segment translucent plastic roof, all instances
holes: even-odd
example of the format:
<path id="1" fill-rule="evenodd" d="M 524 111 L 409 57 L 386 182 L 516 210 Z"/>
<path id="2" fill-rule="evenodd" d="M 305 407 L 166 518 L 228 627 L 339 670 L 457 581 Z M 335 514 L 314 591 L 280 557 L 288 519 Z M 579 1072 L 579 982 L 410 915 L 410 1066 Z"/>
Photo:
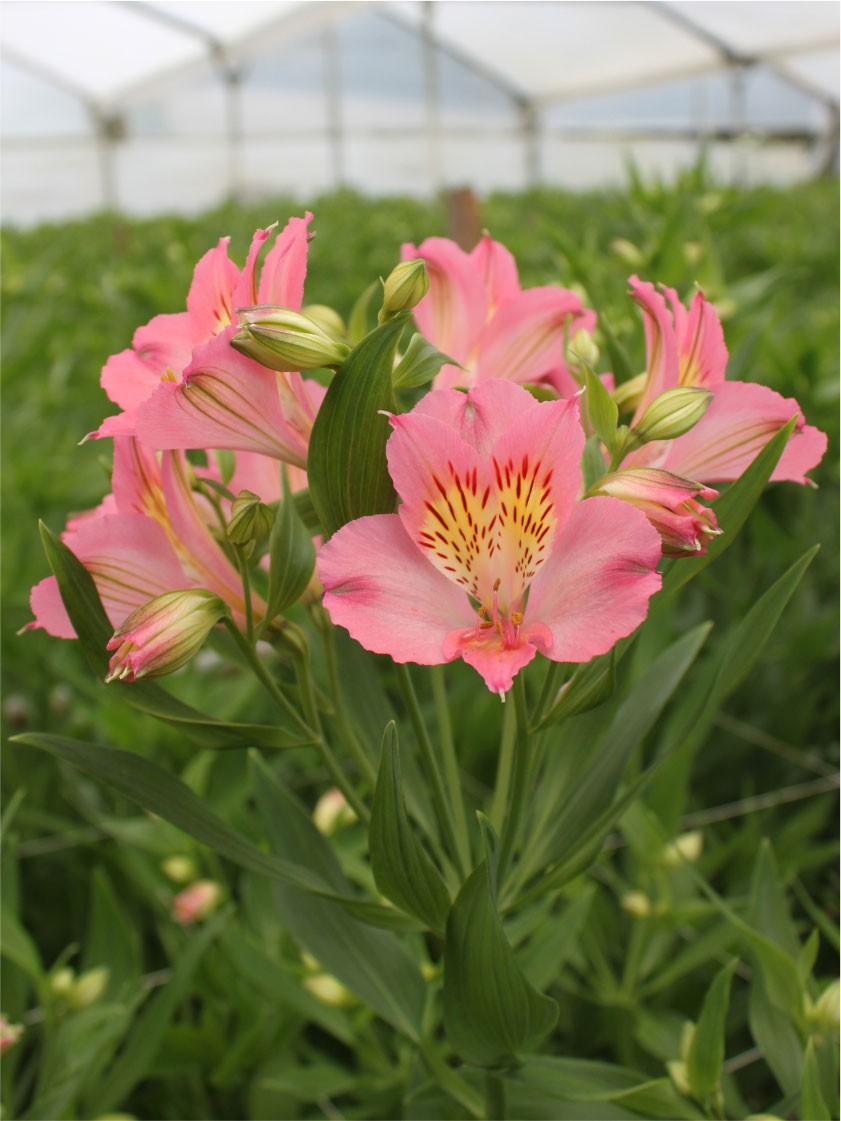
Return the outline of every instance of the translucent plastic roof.
<path id="1" fill-rule="evenodd" d="M 835 0 L 539 0 L 213 0 L 0 0 L 0 119 L 3 220 L 28 221 L 114 206 L 145 214 L 159 208 L 187 210 L 213 204 L 229 193 L 247 197 L 282 191 L 304 196 L 342 184 L 376 192 L 427 192 L 452 184 L 512 190 L 540 180 L 578 187 L 616 179 L 629 158 L 662 173 L 694 161 L 703 145 L 725 166 L 730 159 L 721 145 L 761 134 L 764 148 L 753 151 L 754 176 L 797 177 L 825 165 L 837 130 L 839 91 L 839 6 Z"/>

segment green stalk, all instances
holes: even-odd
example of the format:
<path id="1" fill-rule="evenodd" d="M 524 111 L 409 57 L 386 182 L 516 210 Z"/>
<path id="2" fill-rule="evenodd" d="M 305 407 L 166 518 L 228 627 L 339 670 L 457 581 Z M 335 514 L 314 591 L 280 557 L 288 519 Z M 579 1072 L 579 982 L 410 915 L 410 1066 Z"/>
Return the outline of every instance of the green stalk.
<path id="1" fill-rule="evenodd" d="M 298 726 L 303 733 L 314 743 L 318 742 L 319 734 L 307 722 L 283 694 L 266 670 L 251 644 L 246 640 L 230 617 L 225 617 L 221 621 L 228 629 L 252 670 L 257 678 L 272 698 L 290 717 Z"/>
<path id="2" fill-rule="evenodd" d="M 449 803 L 434 748 L 430 739 L 408 668 L 405 664 L 395 664 L 400 689 L 420 747 L 423 762 L 431 788 L 436 815 L 442 834 L 446 839 L 449 854 L 456 859 L 461 877 L 465 879 L 470 870 L 468 866 L 462 866 L 459 857 L 459 848 Z"/>
<path id="3" fill-rule="evenodd" d="M 504 1121 L 506 1115 L 505 1088 L 504 1082 L 501 1076 L 491 1072 L 487 1072 L 485 1078 L 485 1098 L 486 1104 L 485 1113 L 486 1121 Z"/>
<path id="4" fill-rule="evenodd" d="M 517 848 L 520 838 L 522 819 L 529 787 L 529 777 L 531 766 L 524 678 L 519 674 L 514 680 L 512 691 L 514 700 L 516 719 L 516 733 L 513 766 L 513 777 L 507 815 L 504 824 L 500 847 L 500 853 L 498 867 L 498 883 L 504 883 L 509 866 Z"/>
<path id="5" fill-rule="evenodd" d="M 505 818 L 505 809 L 508 802 L 511 784 L 516 736 L 516 713 L 513 705 L 504 705 L 501 736 L 499 759 L 490 816 L 491 823 L 498 834 L 502 831 Z"/>
<path id="6" fill-rule="evenodd" d="M 246 637 L 249 644 L 253 647 L 255 639 L 251 587 L 247 563 L 239 547 L 235 547 L 236 560 L 242 581 L 246 626 Z"/>
<path id="7" fill-rule="evenodd" d="M 439 666 L 432 666 L 431 673 L 433 696 L 442 749 L 445 781 L 449 790 L 459 860 L 463 869 L 469 870 L 472 864 L 469 835 L 461 780 L 453 737 L 443 669 Z"/>
<path id="8" fill-rule="evenodd" d="M 332 695 L 336 716 L 348 747 L 359 769 L 360 774 L 369 782 L 372 792 L 376 783 L 377 775 L 376 767 L 356 735 L 350 722 L 340 686 L 333 625 L 327 618 L 316 621 L 321 631 Z"/>

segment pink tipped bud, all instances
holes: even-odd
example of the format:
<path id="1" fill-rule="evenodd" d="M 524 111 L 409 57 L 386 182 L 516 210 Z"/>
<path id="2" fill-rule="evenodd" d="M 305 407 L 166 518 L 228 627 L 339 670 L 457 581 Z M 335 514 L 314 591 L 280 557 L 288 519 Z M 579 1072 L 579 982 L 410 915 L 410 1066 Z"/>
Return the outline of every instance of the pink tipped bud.
<path id="1" fill-rule="evenodd" d="M 337 788 L 331 788 L 318 801 L 313 811 L 313 821 L 320 832 L 326 836 L 331 835 L 340 829 L 356 821 L 356 814 L 347 802 L 343 793 Z"/>
<path id="2" fill-rule="evenodd" d="M 2 1054 L 17 1044 L 24 1030 L 23 1025 L 9 1023 L 5 1015 L 0 1015 L 0 1054 Z"/>
<path id="3" fill-rule="evenodd" d="M 106 648 L 115 652 L 110 661 L 106 682 L 117 680 L 133 681 L 143 677 L 163 676 L 186 664 L 199 650 L 213 626 L 228 613 L 227 607 L 219 597 L 204 589 L 189 589 L 164 594 L 153 599 L 132 613 L 118 629 Z"/>
<path id="4" fill-rule="evenodd" d="M 721 533 L 714 512 L 696 499 L 712 500 L 718 496 L 716 491 L 663 470 L 651 468 L 640 468 L 614 472 L 600 478 L 590 494 L 608 495 L 630 503 L 642 511 L 661 536 L 663 556 L 678 557 L 704 553 L 710 541 Z"/>
<path id="5" fill-rule="evenodd" d="M 174 921 L 184 926 L 192 925 L 205 919 L 216 910 L 225 895 L 220 884 L 210 880 L 199 880 L 177 894 L 173 901 L 171 914 Z"/>

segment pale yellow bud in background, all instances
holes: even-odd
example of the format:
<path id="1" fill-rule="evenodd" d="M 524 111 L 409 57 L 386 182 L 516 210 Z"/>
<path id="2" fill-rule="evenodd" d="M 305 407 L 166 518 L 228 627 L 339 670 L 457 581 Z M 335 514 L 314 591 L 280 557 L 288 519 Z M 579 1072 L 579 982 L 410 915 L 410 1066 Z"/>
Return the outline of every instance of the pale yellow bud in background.
<path id="1" fill-rule="evenodd" d="M 680 867 L 684 862 L 693 863 L 699 859 L 703 849 L 703 834 L 699 831 L 693 831 L 681 835 L 665 848 L 663 855 L 663 862 L 670 867 Z"/>
<path id="2" fill-rule="evenodd" d="M 612 395 L 620 413 L 633 412 L 641 400 L 648 374 L 644 372 L 617 386 L 614 390 Z"/>
<path id="3" fill-rule="evenodd" d="M 667 1063 L 666 1065 L 668 1073 L 675 1087 L 679 1093 L 686 1097 L 691 1097 L 691 1090 L 689 1082 L 687 1066 L 685 1062 L 675 1060 Z"/>
<path id="4" fill-rule="evenodd" d="M 50 990 L 55 997 L 60 998 L 69 998 L 74 986 L 76 980 L 74 971 L 69 967 L 63 967 L 54 973 L 50 979 Z"/>
<path id="5" fill-rule="evenodd" d="M 302 982 L 303 987 L 307 990 L 323 1004 L 333 1007 L 347 1007 L 356 1003 L 355 999 L 348 989 L 333 976 L 323 973 L 318 973 L 305 978 Z"/>
<path id="6" fill-rule="evenodd" d="M 632 891 L 623 896 L 621 903 L 622 908 L 628 913 L 637 918 L 644 918 L 649 916 L 652 912 L 651 902 L 647 895 L 639 891 Z"/>
<path id="7" fill-rule="evenodd" d="M 110 976 L 109 968 L 101 966 L 82 973 L 75 982 L 69 995 L 69 1003 L 72 1008 L 77 1009 L 88 1007 L 100 999 L 106 989 Z"/>
<path id="8" fill-rule="evenodd" d="M 166 859 L 161 863 L 161 868 L 164 873 L 174 884 L 185 884 L 196 879 L 199 871 L 194 860 L 187 856 L 176 855 Z"/>
<path id="9" fill-rule="evenodd" d="M 823 992 L 816 1002 L 807 1008 L 807 1020 L 814 1031 L 818 1034 L 826 1036 L 838 1034 L 840 1026 L 839 1005 L 839 983 L 836 979 Z"/>
<path id="10" fill-rule="evenodd" d="M 646 257 L 636 245 L 626 238 L 616 238 L 611 241 L 610 247 L 615 256 L 626 265 L 633 269 L 637 269 L 644 265 L 646 261 Z"/>
<path id="11" fill-rule="evenodd" d="M 592 334 L 581 327 L 575 333 L 567 344 L 566 356 L 568 364 L 575 366 L 588 366 L 593 369 L 599 358 L 599 349 Z"/>

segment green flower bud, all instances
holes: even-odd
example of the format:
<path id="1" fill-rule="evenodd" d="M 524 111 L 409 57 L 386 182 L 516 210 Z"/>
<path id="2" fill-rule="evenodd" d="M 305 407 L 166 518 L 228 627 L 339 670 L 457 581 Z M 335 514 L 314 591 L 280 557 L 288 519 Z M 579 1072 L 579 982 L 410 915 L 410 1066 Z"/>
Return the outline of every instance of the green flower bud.
<path id="1" fill-rule="evenodd" d="M 680 387 L 663 392 L 651 402 L 638 423 L 632 430 L 632 434 L 642 443 L 663 440 L 671 440 L 688 433 L 704 415 L 712 399 L 712 392 L 704 388 L 686 387 Z"/>
<path id="2" fill-rule="evenodd" d="M 166 593 L 151 600 L 136 610 L 123 622 L 107 645 L 107 650 L 112 652 L 106 683 L 116 680 L 133 681 L 143 677 L 155 677 L 173 672 L 191 660 L 201 647 L 211 630 L 230 611 L 219 597 L 207 590 L 195 588 Z"/>
<path id="3" fill-rule="evenodd" d="M 681 867 L 684 862 L 693 863 L 700 857 L 703 847 L 703 834 L 699 831 L 692 831 L 681 835 L 666 847 L 662 855 L 663 862 L 669 867 Z"/>
<path id="4" fill-rule="evenodd" d="M 69 995 L 69 1004 L 74 1009 L 82 1009 L 95 1003 L 103 994 L 107 986 L 110 975 L 109 969 L 103 965 L 85 972 L 77 978 Z"/>
<path id="5" fill-rule="evenodd" d="M 270 508 L 261 502 L 259 496 L 247 490 L 242 490 L 232 504 L 230 521 L 227 526 L 227 535 L 232 544 L 253 550 L 254 546 L 262 542 L 268 537 L 274 522 L 274 513 Z"/>
<path id="6" fill-rule="evenodd" d="M 636 269 L 640 268 L 646 261 L 646 257 L 636 245 L 626 238 L 616 238 L 611 241 L 610 246 L 611 250 L 624 264 Z"/>
<path id="7" fill-rule="evenodd" d="M 401 263 L 395 267 L 384 282 L 384 294 L 382 307 L 378 317 L 381 324 L 400 312 L 414 308 L 429 291 L 429 279 L 425 263 L 422 259 L 413 259 Z"/>
<path id="8" fill-rule="evenodd" d="M 642 397 L 648 376 L 647 372 L 643 372 L 615 387 L 612 395 L 620 413 L 634 412 Z"/>
<path id="9" fill-rule="evenodd" d="M 75 982 L 75 972 L 69 967 L 63 967 L 55 972 L 50 979 L 50 988 L 51 992 L 54 997 L 68 999 L 72 992 Z"/>
<path id="10" fill-rule="evenodd" d="M 592 333 L 580 327 L 569 341 L 566 350 L 566 357 L 568 364 L 574 367 L 586 366 L 594 368 L 599 358 L 599 350 Z"/>
<path id="11" fill-rule="evenodd" d="M 832 981 L 811 1008 L 807 1008 L 807 1019 L 812 1030 L 819 1035 L 826 1036 L 838 1034 L 839 1030 L 839 981 Z"/>
<path id="12" fill-rule="evenodd" d="M 175 884 L 186 884 L 196 879 L 198 875 L 198 869 L 193 859 L 187 856 L 175 855 L 164 860 L 161 865 L 162 872 Z"/>
<path id="13" fill-rule="evenodd" d="M 231 345 L 240 352 L 269 368 L 279 371 L 299 371 L 340 365 L 351 351 L 349 347 L 333 338 L 317 323 L 305 315 L 287 308 L 267 306 L 238 309 L 240 331 L 231 339 Z"/>
<path id="14" fill-rule="evenodd" d="M 639 891 L 632 891 L 625 894 L 621 901 L 621 905 L 624 910 L 635 918 L 645 918 L 651 915 L 652 911 L 652 907 L 651 902 L 647 895 Z"/>
<path id="15" fill-rule="evenodd" d="M 340 315 L 332 308 L 326 305 L 309 305 L 302 309 L 302 313 L 330 336 L 341 341 L 346 337 L 346 326 Z"/>

